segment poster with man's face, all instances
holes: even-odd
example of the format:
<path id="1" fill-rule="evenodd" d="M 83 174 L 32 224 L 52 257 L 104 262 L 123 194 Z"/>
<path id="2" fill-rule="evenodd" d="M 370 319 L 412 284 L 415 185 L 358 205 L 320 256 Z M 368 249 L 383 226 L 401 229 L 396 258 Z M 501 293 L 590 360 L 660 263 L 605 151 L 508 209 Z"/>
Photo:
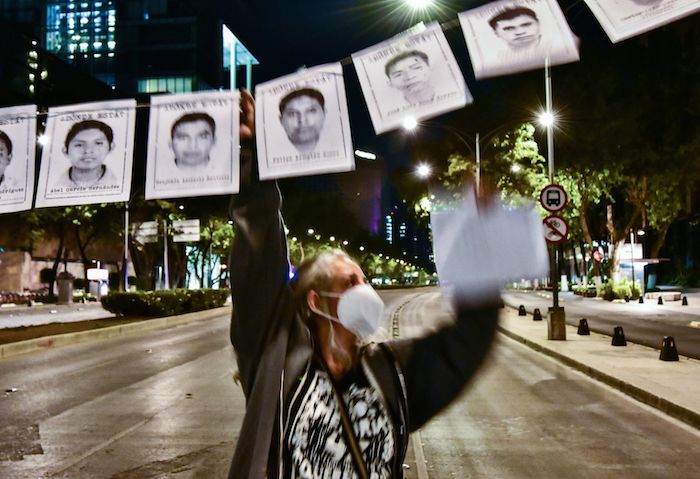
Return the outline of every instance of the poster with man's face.
<path id="1" fill-rule="evenodd" d="M 151 98 L 145 195 L 145 199 L 172 198 L 215 195 L 234 193 L 239 191 L 239 123 L 240 93 L 236 91 L 213 92 L 160 95 Z"/>
<path id="2" fill-rule="evenodd" d="M 31 208 L 34 189 L 34 176 L 36 129 L 36 116 L 37 110 L 35 105 L 4 108 L 0 109 L 0 213 L 7 213 L 27 210 Z"/>
<path id="3" fill-rule="evenodd" d="M 49 109 L 45 134 L 48 142 L 43 146 L 36 202 L 37 207 L 63 206 L 128 201 L 131 185 L 136 100 L 123 100 L 70 105 Z"/>
<path id="4" fill-rule="evenodd" d="M 350 171 L 355 169 L 354 152 L 351 139 L 348 111 L 341 64 L 336 63 L 314 67 L 256 86 L 256 113 L 257 149 L 260 179 L 268 179 Z"/>
<path id="5" fill-rule="evenodd" d="M 621 41 L 700 11 L 700 1 L 696 0 L 584 0 L 596 17 L 613 43 Z"/>
<path id="6" fill-rule="evenodd" d="M 544 67 L 547 60 L 551 66 L 579 60 L 579 55 L 576 41 L 556 0 L 503 0 L 490 3 L 475 9 L 460 13 L 459 18 L 465 38 L 476 78 L 484 78 L 514 73 Z"/>
<path id="7" fill-rule="evenodd" d="M 462 74 L 440 26 L 434 23 L 424 28 L 414 30 L 407 34 L 403 34 L 352 55 L 364 97 L 368 107 L 375 131 L 379 134 L 402 126 L 409 117 L 416 120 L 429 118 L 460 108 L 473 101 Z"/>

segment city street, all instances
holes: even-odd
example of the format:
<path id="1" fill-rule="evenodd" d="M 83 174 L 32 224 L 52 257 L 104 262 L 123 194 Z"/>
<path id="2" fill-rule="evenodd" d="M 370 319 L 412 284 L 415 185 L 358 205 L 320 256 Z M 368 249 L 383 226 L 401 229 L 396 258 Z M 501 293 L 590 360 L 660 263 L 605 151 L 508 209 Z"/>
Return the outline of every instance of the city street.
<path id="1" fill-rule="evenodd" d="M 25 478 L 47 477 L 88 478 L 225 477 L 244 411 L 243 395 L 232 379 L 236 364 L 228 340 L 228 316 L 169 329 L 5 359 L 0 362 L 0 433 L 0 477 Z M 690 477 L 697 472 L 700 444 L 698 431 L 681 424 L 499 334 L 488 365 L 460 400 L 414 436 L 407 460 L 409 478 L 480 477 L 526 478 L 627 477 L 643 478 Z M 386 305 L 387 331 L 404 336 L 419 334 L 447 320 L 448 314 L 437 289 L 382 291 Z M 425 457 L 425 465 L 414 462 Z"/>

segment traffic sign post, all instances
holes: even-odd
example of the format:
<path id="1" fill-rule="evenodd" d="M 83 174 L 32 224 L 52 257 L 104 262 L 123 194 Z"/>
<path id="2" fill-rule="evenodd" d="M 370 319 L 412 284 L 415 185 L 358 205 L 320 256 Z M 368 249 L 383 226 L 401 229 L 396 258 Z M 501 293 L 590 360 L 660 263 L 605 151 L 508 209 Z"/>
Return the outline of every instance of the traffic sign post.
<path id="1" fill-rule="evenodd" d="M 548 323 L 548 340 L 566 340 L 565 308 L 559 306 L 558 292 L 559 288 L 556 245 L 566 240 L 569 229 L 568 222 L 556 214 L 552 214 L 543 219 L 543 230 L 545 238 L 550 247 L 550 280 L 552 285 L 553 305 L 549 308 Z M 551 213 L 556 213 L 560 211 L 566 206 L 568 199 L 566 192 L 560 185 L 551 184 L 544 187 L 540 194 L 540 202 L 543 208 Z"/>

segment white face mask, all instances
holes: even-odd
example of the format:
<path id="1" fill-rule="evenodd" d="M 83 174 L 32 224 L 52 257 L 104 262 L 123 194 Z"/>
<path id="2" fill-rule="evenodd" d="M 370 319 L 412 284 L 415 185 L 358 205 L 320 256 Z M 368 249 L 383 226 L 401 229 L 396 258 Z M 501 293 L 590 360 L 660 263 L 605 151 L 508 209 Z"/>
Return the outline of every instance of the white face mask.
<path id="1" fill-rule="evenodd" d="M 382 300 L 373 288 L 366 284 L 360 284 L 349 289 L 343 293 L 323 292 L 318 293 L 322 296 L 340 298 L 338 304 L 338 316 L 337 318 L 321 311 L 311 309 L 317 314 L 330 320 L 338 322 L 361 339 L 365 340 L 370 336 L 377 331 L 383 318 L 384 304 Z"/>

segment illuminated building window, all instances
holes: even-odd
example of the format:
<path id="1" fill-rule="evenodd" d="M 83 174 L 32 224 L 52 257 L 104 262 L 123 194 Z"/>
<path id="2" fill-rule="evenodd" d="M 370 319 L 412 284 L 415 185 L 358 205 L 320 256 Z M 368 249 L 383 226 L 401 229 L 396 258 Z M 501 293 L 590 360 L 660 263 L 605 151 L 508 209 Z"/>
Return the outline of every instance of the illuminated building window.
<path id="1" fill-rule="evenodd" d="M 138 80 L 138 92 L 143 93 L 152 93 L 161 92 L 178 93 L 193 92 L 193 77 L 165 77 L 163 78 L 158 78 L 142 79 Z"/>

